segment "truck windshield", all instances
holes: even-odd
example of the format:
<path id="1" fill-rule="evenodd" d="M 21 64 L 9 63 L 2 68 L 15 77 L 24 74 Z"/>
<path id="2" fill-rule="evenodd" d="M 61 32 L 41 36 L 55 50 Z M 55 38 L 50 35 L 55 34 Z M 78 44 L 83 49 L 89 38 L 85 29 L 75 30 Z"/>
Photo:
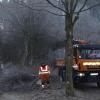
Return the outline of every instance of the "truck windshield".
<path id="1" fill-rule="evenodd" d="M 84 59 L 100 59 L 100 50 L 90 49 L 80 49 L 79 52 L 79 58 Z"/>

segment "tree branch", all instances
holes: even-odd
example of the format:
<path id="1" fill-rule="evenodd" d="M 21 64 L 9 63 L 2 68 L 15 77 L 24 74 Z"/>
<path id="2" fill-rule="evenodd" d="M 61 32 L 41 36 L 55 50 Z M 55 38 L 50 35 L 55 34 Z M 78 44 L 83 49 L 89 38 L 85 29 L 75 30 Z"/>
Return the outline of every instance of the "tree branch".
<path id="1" fill-rule="evenodd" d="M 28 8 L 29 9 L 33 11 L 39 11 L 37 12 L 44 11 L 57 16 L 66 16 L 64 15 L 58 14 L 45 9 L 35 9 L 31 7 L 25 3 L 20 3 L 16 1 L 13 1 L 16 3 L 23 6 Z"/>
<path id="2" fill-rule="evenodd" d="M 85 0 L 83 5 L 79 10 L 77 13 L 78 14 L 83 10 L 86 5 L 86 4 L 88 0 Z"/>
<path id="3" fill-rule="evenodd" d="M 68 1 L 66 0 L 65 1 L 65 9 L 67 12 L 68 14 L 69 12 L 68 5 Z"/>
<path id="4" fill-rule="evenodd" d="M 65 8 L 66 7 L 65 4 L 66 3 L 62 0 L 61 0 L 62 6 L 63 4 Z"/>
<path id="5" fill-rule="evenodd" d="M 76 12 L 77 15 L 75 17 L 73 21 L 73 26 L 75 24 L 79 17 L 79 15 L 82 11 L 86 5 L 86 4 L 88 0 L 85 0 L 83 5 L 82 6 L 79 10 L 80 11 Z M 78 1 L 78 0 L 76 2 L 76 3 L 75 7 L 76 5 L 75 9 L 77 7 Z M 74 12 L 75 14 L 75 10 L 74 8 Z"/>
<path id="6" fill-rule="evenodd" d="M 63 9 L 53 4 L 50 0 L 46 0 L 47 2 L 55 8 L 56 8 L 64 12 L 65 13 L 67 13 L 66 10 Z"/>
<path id="7" fill-rule="evenodd" d="M 76 23 L 79 18 L 78 14 L 76 17 L 75 15 L 72 25 L 73 23 L 73 27 L 75 23 Z"/>
<path id="8" fill-rule="evenodd" d="M 45 9 L 42 11 L 45 11 L 54 15 L 59 16 L 66 16 L 64 15 L 58 14 Z"/>
<path id="9" fill-rule="evenodd" d="M 73 10 L 74 0 L 70 0 L 70 13 L 73 13 Z"/>
<path id="10" fill-rule="evenodd" d="M 83 12 L 94 8 L 98 6 L 100 6 L 100 2 L 87 8 L 82 10 L 81 12 Z"/>
<path id="11" fill-rule="evenodd" d="M 79 0 L 76 0 L 75 4 L 73 8 L 73 12 L 74 12 L 78 4 Z"/>
<path id="12" fill-rule="evenodd" d="M 20 3 L 15 0 L 14 1 L 15 3 L 19 5 L 23 6 L 35 11 L 41 11 L 41 9 L 35 9 L 27 5 L 26 3 L 22 2 Z"/>

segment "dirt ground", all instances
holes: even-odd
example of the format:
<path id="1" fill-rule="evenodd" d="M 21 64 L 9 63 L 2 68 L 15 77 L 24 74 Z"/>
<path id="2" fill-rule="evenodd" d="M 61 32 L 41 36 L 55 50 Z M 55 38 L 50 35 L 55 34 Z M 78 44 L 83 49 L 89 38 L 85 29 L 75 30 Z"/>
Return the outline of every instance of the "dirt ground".
<path id="1" fill-rule="evenodd" d="M 75 90 L 75 96 L 73 97 L 68 97 L 65 95 L 65 91 L 64 87 L 54 88 L 53 87 L 51 88 L 42 90 L 41 88 L 38 88 L 31 91 L 26 91 L 20 92 L 22 91 L 16 91 L 1 93 L 0 96 L 0 100 L 100 100 L 100 89 L 99 89 L 94 85 L 96 84 L 90 84 L 88 87 L 88 84 L 84 86 L 84 89 L 83 87 L 79 89 Z"/>
<path id="2" fill-rule="evenodd" d="M 80 85 L 78 89 L 75 89 L 75 96 L 73 97 L 67 97 L 65 93 L 65 84 L 60 82 L 56 74 L 57 73 L 54 73 L 51 79 L 50 87 L 46 89 L 40 89 L 42 88 L 38 85 L 37 84 L 37 80 L 32 82 L 26 83 L 21 86 L 14 86 L 14 88 L 12 90 L 8 91 L 0 91 L 0 100 L 100 100 L 100 89 L 98 88 L 97 87 L 95 83 L 83 84 Z"/>

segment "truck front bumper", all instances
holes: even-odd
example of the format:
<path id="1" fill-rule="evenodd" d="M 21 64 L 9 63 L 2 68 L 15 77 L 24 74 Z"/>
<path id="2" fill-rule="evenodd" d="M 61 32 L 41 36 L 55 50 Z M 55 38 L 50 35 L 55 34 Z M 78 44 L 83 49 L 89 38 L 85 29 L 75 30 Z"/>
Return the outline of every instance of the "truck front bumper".
<path id="1" fill-rule="evenodd" d="M 73 75 L 73 81 L 84 82 L 100 82 L 100 72 L 74 72 Z"/>

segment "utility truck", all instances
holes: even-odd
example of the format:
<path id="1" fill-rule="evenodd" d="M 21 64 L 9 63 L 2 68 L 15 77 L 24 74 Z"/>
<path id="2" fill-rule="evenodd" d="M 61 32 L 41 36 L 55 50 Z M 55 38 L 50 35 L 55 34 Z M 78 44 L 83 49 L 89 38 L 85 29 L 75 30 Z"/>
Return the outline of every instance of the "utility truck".
<path id="1" fill-rule="evenodd" d="M 79 41 L 75 41 L 73 44 L 73 77 L 72 75 L 73 79 L 73 82 L 75 85 L 81 82 L 96 82 L 98 87 L 100 87 L 100 45 L 94 44 L 89 44 L 85 42 Z M 59 75 L 63 82 L 64 81 L 66 80 L 66 67 L 68 66 L 65 66 L 65 59 L 63 58 L 59 59 L 61 58 L 57 59 L 56 57 L 55 61 L 55 65 L 58 69 Z"/>

